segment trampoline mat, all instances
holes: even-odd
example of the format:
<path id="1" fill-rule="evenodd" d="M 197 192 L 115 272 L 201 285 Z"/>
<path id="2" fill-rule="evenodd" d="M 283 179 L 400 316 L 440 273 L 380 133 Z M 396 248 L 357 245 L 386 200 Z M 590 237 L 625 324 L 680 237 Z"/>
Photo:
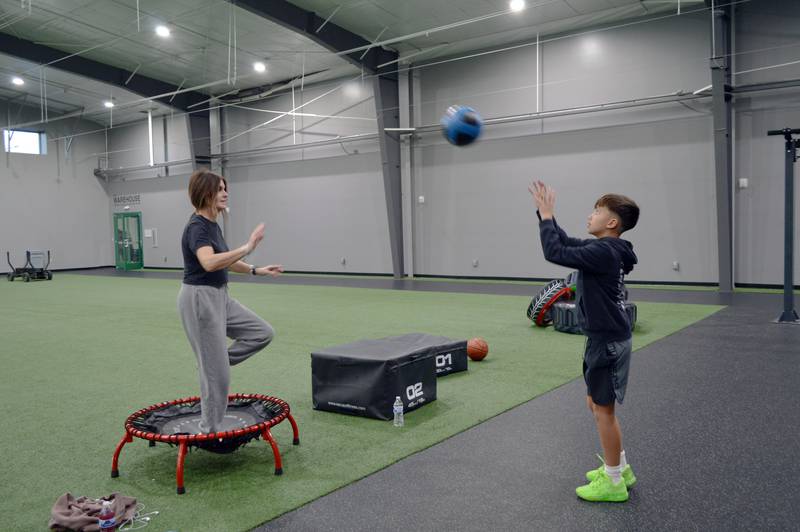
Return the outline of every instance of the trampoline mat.
<path id="1" fill-rule="evenodd" d="M 165 406 L 146 413 L 130 422 L 134 428 L 147 432 L 161 435 L 202 434 L 199 424 L 201 417 L 200 401 Z M 280 415 L 284 409 L 281 405 L 260 399 L 236 399 L 229 401 L 227 411 L 217 432 L 223 432 L 246 428 L 269 420 Z M 260 437 L 260 432 L 256 431 L 251 433 L 233 437 L 191 442 L 190 445 L 216 453 L 230 453 L 253 439 Z"/>
<path id="2" fill-rule="evenodd" d="M 200 427 L 201 414 L 195 414 L 183 415 L 166 421 L 160 429 L 160 434 L 201 434 L 204 432 Z M 257 418 L 248 412 L 232 413 L 229 411 L 224 417 L 222 422 L 218 429 L 219 432 L 241 429 L 264 421 Z"/>

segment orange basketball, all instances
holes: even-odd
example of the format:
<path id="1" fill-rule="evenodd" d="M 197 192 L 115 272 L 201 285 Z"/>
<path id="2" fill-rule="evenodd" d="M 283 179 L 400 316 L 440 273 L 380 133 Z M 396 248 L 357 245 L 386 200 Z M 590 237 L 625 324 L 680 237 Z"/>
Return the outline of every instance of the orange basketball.
<path id="1" fill-rule="evenodd" d="M 469 340 L 467 344 L 467 355 L 474 361 L 479 361 L 483 359 L 487 356 L 489 349 L 487 342 L 483 338 L 477 337 Z"/>

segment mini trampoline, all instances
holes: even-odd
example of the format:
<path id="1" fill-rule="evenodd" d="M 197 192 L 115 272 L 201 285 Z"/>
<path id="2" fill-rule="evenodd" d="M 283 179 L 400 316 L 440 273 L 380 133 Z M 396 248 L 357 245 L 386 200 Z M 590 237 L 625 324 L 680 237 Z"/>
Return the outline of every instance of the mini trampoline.
<path id="1" fill-rule="evenodd" d="M 254 439 L 261 437 L 268 441 L 274 454 L 276 475 L 282 475 L 282 464 L 279 448 L 269 429 L 288 418 L 293 430 L 293 445 L 299 445 L 298 427 L 290 412 L 289 404 L 279 398 L 258 394 L 233 394 L 228 396 L 228 406 L 221 431 L 206 434 L 200 430 L 200 398 L 196 396 L 153 405 L 135 412 L 126 419 L 124 435 L 117 446 L 113 456 L 111 477 L 119 477 L 118 459 L 124 445 L 133 441 L 133 437 L 148 440 L 153 447 L 157 441 L 179 446 L 176 473 L 177 494 L 185 493 L 183 478 L 184 462 L 189 447 L 195 447 L 217 453 L 230 453 Z"/>

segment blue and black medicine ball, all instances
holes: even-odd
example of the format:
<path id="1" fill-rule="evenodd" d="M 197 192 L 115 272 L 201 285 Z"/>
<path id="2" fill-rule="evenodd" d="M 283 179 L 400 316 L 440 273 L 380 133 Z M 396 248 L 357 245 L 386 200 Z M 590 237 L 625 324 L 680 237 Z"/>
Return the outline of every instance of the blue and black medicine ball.
<path id="1" fill-rule="evenodd" d="M 482 119 L 474 109 L 464 106 L 450 106 L 441 120 L 443 136 L 452 144 L 459 146 L 464 146 L 470 144 L 479 137 L 482 127 Z"/>

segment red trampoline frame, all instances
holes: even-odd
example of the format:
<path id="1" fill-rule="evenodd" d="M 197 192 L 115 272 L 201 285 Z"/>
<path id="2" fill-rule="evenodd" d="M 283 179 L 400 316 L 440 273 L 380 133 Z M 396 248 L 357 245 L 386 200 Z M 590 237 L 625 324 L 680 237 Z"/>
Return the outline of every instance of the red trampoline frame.
<path id="1" fill-rule="evenodd" d="M 279 398 L 258 394 L 232 394 L 227 397 L 229 401 L 237 399 L 252 399 L 272 402 L 282 407 L 281 412 L 276 416 L 266 421 L 239 429 L 221 432 L 194 434 L 183 434 L 167 435 L 139 430 L 133 426 L 133 422 L 147 413 L 169 406 L 199 402 L 201 397 L 196 396 L 155 404 L 135 412 L 128 417 L 125 422 L 125 433 L 116 448 L 113 456 L 111 476 L 115 478 L 119 476 L 118 465 L 119 456 L 125 444 L 132 442 L 134 437 L 149 440 L 152 447 L 157 442 L 179 445 L 176 473 L 177 494 L 185 493 L 183 474 L 185 457 L 190 445 L 211 440 L 229 439 L 258 432 L 271 446 L 275 461 L 275 475 L 281 475 L 283 471 L 280 452 L 276 442 L 269 429 L 288 418 L 293 430 L 293 445 L 299 445 L 299 435 L 297 423 L 291 415 L 289 404 Z"/>

